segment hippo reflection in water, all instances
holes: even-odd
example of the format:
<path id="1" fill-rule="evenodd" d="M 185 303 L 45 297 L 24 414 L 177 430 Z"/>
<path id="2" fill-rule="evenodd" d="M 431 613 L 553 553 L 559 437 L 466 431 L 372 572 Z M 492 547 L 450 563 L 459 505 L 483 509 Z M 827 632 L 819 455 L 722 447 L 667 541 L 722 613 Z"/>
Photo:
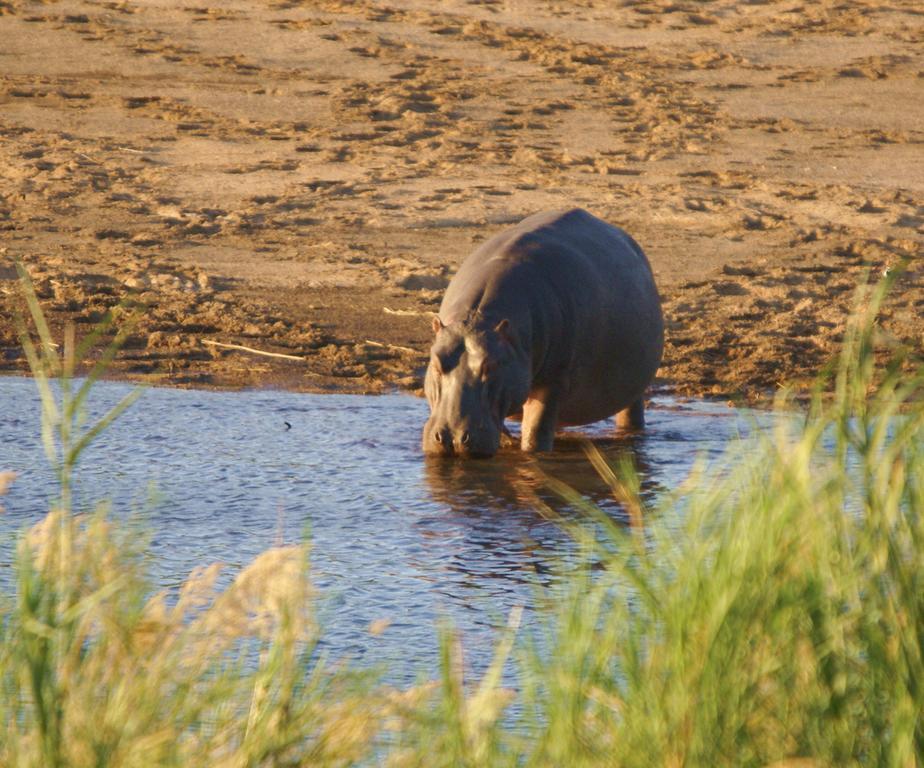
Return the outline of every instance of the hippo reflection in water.
<path id="1" fill-rule="evenodd" d="M 506 417 L 522 418 L 521 446 L 524 451 L 551 451 L 557 426 L 588 424 L 615 414 L 618 426 L 640 429 L 644 423 L 644 393 L 660 365 L 663 343 L 663 322 L 658 294 L 648 260 L 630 235 L 580 209 L 536 214 L 490 239 L 467 258 L 449 285 L 433 325 L 435 335 L 424 387 L 432 412 L 423 430 L 423 451 L 436 455 L 490 457 L 498 451 Z"/>

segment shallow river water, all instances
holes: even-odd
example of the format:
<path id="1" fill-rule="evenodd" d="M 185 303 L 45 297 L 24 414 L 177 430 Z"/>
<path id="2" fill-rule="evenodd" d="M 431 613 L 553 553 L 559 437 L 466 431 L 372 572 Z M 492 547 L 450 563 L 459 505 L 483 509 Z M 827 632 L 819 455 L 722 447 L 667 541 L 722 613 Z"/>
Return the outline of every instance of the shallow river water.
<path id="1" fill-rule="evenodd" d="M 153 578 L 162 585 L 178 585 L 194 566 L 221 560 L 236 568 L 279 541 L 298 542 L 310 530 L 313 583 L 321 589 L 324 645 L 333 658 L 349 658 L 359 665 L 386 664 L 388 681 L 407 684 L 436 670 L 438 620 L 448 617 L 462 634 L 467 662 L 477 669 L 489 659 L 496 632 L 513 606 L 533 603 L 537 584 L 554 585 L 555 558 L 574 549 L 567 533 L 535 511 L 535 494 L 566 516 L 575 514 L 543 487 L 543 472 L 565 481 L 620 519 L 622 513 L 584 456 L 580 437 L 590 437 L 613 460 L 628 453 L 641 473 L 644 493 L 650 498 L 684 480 L 696 457 L 720 458 L 729 440 L 752 425 L 754 416 L 717 404 L 656 399 L 643 435 L 615 438 L 611 421 L 592 425 L 556 442 L 556 452 L 537 459 L 509 450 L 486 462 L 424 460 L 419 447 L 420 429 L 428 413 L 425 401 L 399 394 L 380 396 L 312 395 L 275 391 L 223 392 L 147 389 L 137 403 L 98 439 L 82 460 L 77 476 L 77 502 L 87 507 L 108 498 L 117 517 L 142 512 L 152 534 Z M 1 503 L 7 511 L 0 517 L 0 580 L 9 586 L 11 535 L 40 519 L 57 492 L 41 448 L 39 404 L 33 380 L 0 377 L 0 469 L 20 474 Z M 102 383 L 95 389 L 89 416 L 111 406 L 131 388 L 122 383 Z M 371 636 L 368 624 L 379 619 L 391 620 L 386 632 Z"/>

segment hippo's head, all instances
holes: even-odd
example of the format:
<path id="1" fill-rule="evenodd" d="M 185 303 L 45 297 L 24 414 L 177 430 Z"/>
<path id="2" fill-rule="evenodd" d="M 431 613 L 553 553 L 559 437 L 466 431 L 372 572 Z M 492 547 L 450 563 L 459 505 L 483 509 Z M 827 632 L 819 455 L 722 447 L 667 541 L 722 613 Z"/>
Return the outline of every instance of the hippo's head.
<path id="1" fill-rule="evenodd" d="M 425 380 L 425 391 L 432 412 L 423 430 L 423 452 L 448 456 L 491 457 L 498 451 L 505 417 L 523 404 L 529 392 L 529 363 L 508 321 L 504 319 L 494 327 L 457 323 L 444 326 L 438 317 L 432 324 L 436 335 Z"/>

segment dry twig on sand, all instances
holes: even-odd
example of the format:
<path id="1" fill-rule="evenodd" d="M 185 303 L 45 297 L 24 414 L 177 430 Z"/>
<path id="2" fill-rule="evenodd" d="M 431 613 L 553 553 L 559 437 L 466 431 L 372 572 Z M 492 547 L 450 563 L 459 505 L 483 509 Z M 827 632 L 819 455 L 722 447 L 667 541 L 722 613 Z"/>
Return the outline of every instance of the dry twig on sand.
<path id="1" fill-rule="evenodd" d="M 408 347 L 375 341 L 367 339 L 362 343 L 375 347 L 384 348 L 411 354 L 418 354 L 418 350 Z"/>
<path id="2" fill-rule="evenodd" d="M 399 316 L 421 316 L 425 317 L 429 316 L 433 316 L 437 313 L 430 311 L 424 311 L 400 309 L 394 309 L 387 307 L 383 307 L 383 311 L 387 314 Z"/>
<path id="3" fill-rule="evenodd" d="M 200 339 L 202 344 L 228 349 L 238 350 L 269 357 L 293 360 L 303 362 L 305 362 L 305 358 L 300 356 L 264 351 L 242 345 L 225 343 L 204 339 Z"/>

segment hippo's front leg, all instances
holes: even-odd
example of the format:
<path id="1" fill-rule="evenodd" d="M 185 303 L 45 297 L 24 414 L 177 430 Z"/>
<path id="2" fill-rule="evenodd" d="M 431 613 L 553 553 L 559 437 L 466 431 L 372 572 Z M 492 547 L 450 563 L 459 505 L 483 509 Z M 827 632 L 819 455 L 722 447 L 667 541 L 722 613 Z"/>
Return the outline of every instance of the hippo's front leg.
<path id="1" fill-rule="evenodd" d="M 548 390 L 539 390 L 531 392 L 523 407 L 521 438 L 521 449 L 525 452 L 549 451 L 553 449 L 558 410 L 558 396 Z"/>
<path id="2" fill-rule="evenodd" d="M 618 429 L 623 430 L 640 430 L 644 428 L 645 424 L 645 412 L 644 396 L 642 396 L 626 408 L 618 412 L 615 416 L 615 422 Z"/>

